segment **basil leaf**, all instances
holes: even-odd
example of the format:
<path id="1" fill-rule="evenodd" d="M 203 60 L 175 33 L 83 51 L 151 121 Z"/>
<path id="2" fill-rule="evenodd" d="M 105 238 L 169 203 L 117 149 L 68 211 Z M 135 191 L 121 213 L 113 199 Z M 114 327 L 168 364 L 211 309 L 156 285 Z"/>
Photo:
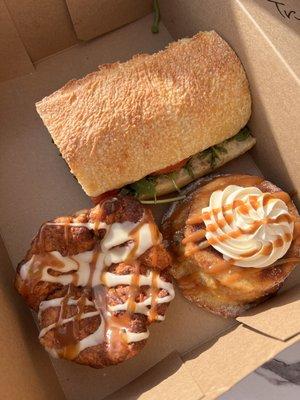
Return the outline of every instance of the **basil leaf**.
<path id="1" fill-rule="evenodd" d="M 239 133 L 234 136 L 234 140 L 235 139 L 240 142 L 240 141 L 244 141 L 245 140 L 250 136 L 250 132 L 248 128 L 246 127 L 244 127 Z"/>
<path id="2" fill-rule="evenodd" d="M 199 160 L 203 160 L 204 158 L 211 157 L 211 148 L 209 148 L 201 152 L 196 155 Z"/>
<path id="3" fill-rule="evenodd" d="M 146 177 L 134 183 L 129 185 L 129 186 L 135 193 L 137 197 L 145 196 L 145 195 L 156 198 L 156 194 L 155 179 L 154 177 Z"/>
<path id="4" fill-rule="evenodd" d="M 192 158 L 190 158 L 190 160 L 185 164 L 184 168 L 187 172 L 191 178 L 191 179 L 195 180 L 195 176 L 191 165 Z"/>
<path id="5" fill-rule="evenodd" d="M 227 149 L 220 144 L 221 145 L 215 145 L 214 148 L 217 152 L 222 153 L 228 153 Z"/>
<path id="6" fill-rule="evenodd" d="M 211 148 L 210 163 L 211 167 L 214 168 L 215 168 L 216 164 L 217 164 L 217 160 L 220 158 L 218 152 L 215 147 L 216 146 L 212 146 Z"/>

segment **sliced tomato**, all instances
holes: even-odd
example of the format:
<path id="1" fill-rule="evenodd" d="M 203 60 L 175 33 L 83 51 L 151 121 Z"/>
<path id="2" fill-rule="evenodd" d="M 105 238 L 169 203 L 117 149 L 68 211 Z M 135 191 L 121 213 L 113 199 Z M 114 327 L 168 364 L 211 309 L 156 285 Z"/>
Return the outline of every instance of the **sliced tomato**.
<path id="1" fill-rule="evenodd" d="M 119 192 L 119 190 L 117 189 L 109 191 L 108 191 L 96 197 L 91 197 L 92 202 L 96 205 L 98 204 L 105 199 L 109 198 L 110 197 L 116 196 Z"/>
<path id="2" fill-rule="evenodd" d="M 187 158 L 177 163 L 167 167 L 154 172 L 149 175 L 155 176 L 163 174 L 167 174 L 178 170 L 182 168 L 187 162 L 189 158 Z"/>

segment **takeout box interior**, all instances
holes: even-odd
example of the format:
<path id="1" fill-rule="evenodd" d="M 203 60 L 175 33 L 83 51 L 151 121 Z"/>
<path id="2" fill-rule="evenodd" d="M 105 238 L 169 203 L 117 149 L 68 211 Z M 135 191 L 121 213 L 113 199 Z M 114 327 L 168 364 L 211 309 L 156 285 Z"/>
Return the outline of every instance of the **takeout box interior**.
<path id="1" fill-rule="evenodd" d="M 13 289 L 13 269 L 22 258 L 40 224 L 46 220 L 90 206 L 90 201 L 69 172 L 35 110 L 35 102 L 57 89 L 70 79 L 80 77 L 96 69 L 99 64 L 125 60 L 137 53 L 152 53 L 161 49 L 173 40 L 204 30 L 214 29 L 235 49 L 245 68 L 249 79 L 253 100 L 253 113 L 249 125 L 258 142 L 252 153 L 233 162 L 221 170 L 262 174 L 288 192 L 296 191 L 300 185 L 299 168 L 299 151 L 300 143 L 297 128 L 298 105 L 296 101 L 296 58 L 293 54 L 296 27 L 294 21 L 280 20 L 270 2 L 242 1 L 235 0 L 222 2 L 216 0 L 198 1 L 160 0 L 162 17 L 159 34 L 151 34 L 151 1 L 100 1 L 48 0 L 41 3 L 9 1 L 0 3 L 0 51 L 1 55 L 0 78 L 1 153 L 0 162 L 0 206 L 1 254 L 0 373 L 1 398 L 14 399 L 125 399 L 129 398 L 154 399 L 212 399 L 224 392 L 257 367 L 297 340 L 300 335 L 300 275 L 298 269 L 292 273 L 281 292 L 274 298 L 235 320 L 224 320 L 190 304 L 178 293 L 170 308 L 165 322 L 152 327 L 148 344 L 140 355 L 120 365 L 101 370 L 95 370 L 61 360 L 51 360 L 38 343 L 37 332 L 32 316 Z M 291 47 L 285 46 L 277 38 L 283 33 Z M 157 219 L 164 210 L 156 209 Z"/>

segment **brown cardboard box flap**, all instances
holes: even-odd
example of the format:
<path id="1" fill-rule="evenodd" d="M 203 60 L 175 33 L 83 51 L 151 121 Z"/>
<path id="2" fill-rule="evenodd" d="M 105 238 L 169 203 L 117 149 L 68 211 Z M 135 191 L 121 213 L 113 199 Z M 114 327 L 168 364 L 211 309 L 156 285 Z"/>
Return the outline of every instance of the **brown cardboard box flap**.
<path id="1" fill-rule="evenodd" d="M 13 78 L 19 75 L 25 74 L 35 71 L 32 63 L 20 38 L 13 21 L 5 4 L 2 0 L 0 3 L 0 75 L 0 81 Z"/>
<path id="2" fill-rule="evenodd" d="M 271 300 L 247 312 L 242 316 L 237 318 L 238 321 L 258 331 L 275 338 L 284 341 L 300 333 L 300 285 L 294 286 L 294 288 L 280 294 L 279 294 Z"/>
<path id="3" fill-rule="evenodd" d="M 266 0 L 262 1 L 244 0 L 239 0 L 249 14 L 255 21 L 264 34 L 273 44 L 277 52 L 281 55 L 283 63 L 295 73 L 295 77 L 300 74 L 300 54 L 299 50 L 300 42 L 300 4 L 299 0 Z"/>
<path id="4" fill-rule="evenodd" d="M 132 382 L 105 399 L 108 400 L 137 399 L 142 400 L 160 399 L 167 400 L 200 400 L 203 396 L 203 394 L 183 362 L 178 353 L 174 352 L 171 354 L 141 376 Z"/>
<path id="5" fill-rule="evenodd" d="M 0 64 L 0 81 L 23 75 L 35 71 L 32 63 L 61 51 L 77 43 L 78 39 L 88 40 L 113 30 L 138 19 L 150 13 L 152 9 L 152 0 L 80 0 L 44 0 L 40 2 L 28 0 L 21 5 L 18 0 L 8 0 L 0 2 L 0 50 L 1 60 L 6 60 Z"/>
<path id="6" fill-rule="evenodd" d="M 152 0 L 81 0 L 80 2 L 77 0 L 66 0 L 67 5 L 72 19 L 74 28 L 78 39 L 84 40 L 88 40 L 113 30 L 121 26 L 134 21 L 151 12 L 152 6 Z"/>
<path id="7" fill-rule="evenodd" d="M 47 354 L 42 348 L 39 343 L 37 335 L 37 330 L 31 315 L 20 296 L 17 296 L 13 286 L 14 273 L 6 250 L 0 236 L 0 272 L 1 276 L 0 285 L 0 302 L 1 306 L 0 319 L 0 372 L 0 394 L 1 400 L 12 400 L 16 399 L 29 400 L 61 400 L 66 399 L 64 395 Z"/>
<path id="8" fill-rule="evenodd" d="M 29 0 L 23 1 L 21 6 L 19 0 L 4 0 L 17 30 L 29 56 L 33 62 L 41 59 L 58 52 L 66 48 L 75 44 L 77 40 L 65 0 L 42 0 L 44 1 Z"/>
<path id="9" fill-rule="evenodd" d="M 224 332 L 220 335 L 194 350 L 185 354 L 183 358 L 186 367 L 205 395 L 204 400 L 214 399 L 231 388 L 235 384 L 261 365 L 263 359 L 265 362 L 271 359 L 278 353 L 295 342 L 300 339 L 299 335 L 286 342 L 280 341 L 265 335 L 260 334 L 242 325 L 240 325 Z"/>

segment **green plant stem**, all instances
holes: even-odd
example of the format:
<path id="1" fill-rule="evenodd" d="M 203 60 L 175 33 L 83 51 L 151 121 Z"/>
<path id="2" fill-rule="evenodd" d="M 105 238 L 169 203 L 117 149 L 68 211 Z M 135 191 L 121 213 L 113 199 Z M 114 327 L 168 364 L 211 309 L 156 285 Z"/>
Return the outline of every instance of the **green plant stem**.
<path id="1" fill-rule="evenodd" d="M 161 204 L 168 203 L 185 199 L 186 196 L 184 195 L 180 196 L 174 197 L 173 198 L 163 199 L 145 200 L 140 200 L 140 203 L 145 204 Z"/>
<path id="2" fill-rule="evenodd" d="M 151 29 L 152 33 L 157 33 L 159 32 L 159 28 L 160 14 L 159 4 L 158 0 L 154 0 L 153 3 L 153 7 L 154 17 L 152 27 Z"/>

